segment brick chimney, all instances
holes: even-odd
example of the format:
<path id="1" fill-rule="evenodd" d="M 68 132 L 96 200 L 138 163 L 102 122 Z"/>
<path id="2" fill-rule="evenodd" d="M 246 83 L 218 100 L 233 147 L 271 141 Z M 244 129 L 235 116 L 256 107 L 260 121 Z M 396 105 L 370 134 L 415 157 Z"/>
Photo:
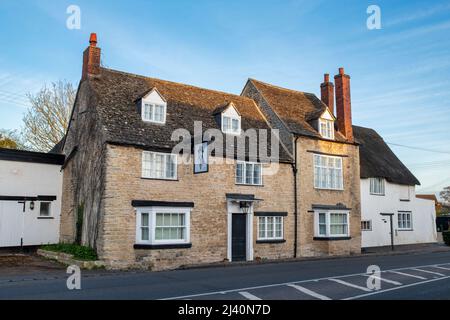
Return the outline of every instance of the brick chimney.
<path id="1" fill-rule="evenodd" d="M 327 105 L 332 114 L 335 115 L 334 106 L 334 87 L 333 83 L 329 81 L 329 74 L 325 74 L 324 77 L 324 81 L 321 85 L 321 99 L 323 103 Z"/>
<path id="2" fill-rule="evenodd" d="M 88 78 L 88 76 L 92 76 L 99 75 L 100 73 L 101 49 L 97 47 L 97 37 L 96 33 L 91 33 L 89 42 L 90 44 L 88 48 L 83 52 L 83 58 L 82 81 Z"/>
<path id="3" fill-rule="evenodd" d="M 351 106 L 350 83 L 350 76 L 344 73 L 344 68 L 339 68 L 339 74 L 334 77 L 335 81 L 336 112 L 338 131 L 342 133 L 349 141 L 353 141 L 352 117 L 351 112 Z"/>

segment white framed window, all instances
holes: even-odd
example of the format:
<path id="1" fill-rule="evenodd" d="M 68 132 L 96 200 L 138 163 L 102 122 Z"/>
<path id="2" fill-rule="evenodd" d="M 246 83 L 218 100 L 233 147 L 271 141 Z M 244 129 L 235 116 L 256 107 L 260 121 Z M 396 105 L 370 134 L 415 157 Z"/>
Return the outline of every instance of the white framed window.
<path id="1" fill-rule="evenodd" d="M 319 131 L 322 137 L 328 139 L 334 139 L 334 121 L 320 118 L 319 121 Z"/>
<path id="2" fill-rule="evenodd" d="M 282 240 L 284 235 L 283 234 L 283 220 L 284 220 L 282 216 L 259 216 L 258 219 L 258 240 Z"/>
<path id="3" fill-rule="evenodd" d="M 141 116 L 143 121 L 155 123 L 160 124 L 165 124 L 166 120 L 167 108 L 167 103 L 165 99 L 161 95 L 156 88 L 153 88 L 146 96 L 142 98 L 141 105 Z"/>
<path id="4" fill-rule="evenodd" d="M 145 178 L 175 180 L 177 179 L 177 157 L 175 154 L 161 153 L 157 152 L 143 151 L 142 154 L 142 177 Z"/>
<path id="5" fill-rule="evenodd" d="M 372 231 L 372 221 L 370 220 L 362 220 L 361 223 L 361 230 L 364 231 Z"/>
<path id="6" fill-rule="evenodd" d="M 236 184 L 257 185 L 262 185 L 262 163 L 244 162 L 238 161 L 236 164 Z"/>
<path id="7" fill-rule="evenodd" d="M 385 180 L 382 178 L 370 178 L 370 194 L 375 195 L 385 195 Z"/>
<path id="8" fill-rule="evenodd" d="M 240 117 L 224 115 L 223 113 L 222 118 L 222 130 L 224 133 L 233 134 L 239 135 L 241 132 L 241 121 Z"/>
<path id="9" fill-rule="evenodd" d="M 190 208 L 179 208 L 175 207 L 171 208 L 167 207 L 144 207 L 136 209 L 136 244 L 182 244 L 190 242 Z"/>
<path id="10" fill-rule="evenodd" d="M 315 237 L 349 237 L 349 211 L 334 210 L 332 211 L 324 210 L 315 211 Z"/>
<path id="11" fill-rule="evenodd" d="M 340 157 L 322 155 L 314 154 L 314 187 L 317 189 L 322 189 L 343 190 L 343 171 L 342 158 Z"/>
<path id="12" fill-rule="evenodd" d="M 51 202 L 40 202 L 40 209 L 39 216 L 46 217 L 50 216 L 51 204 Z"/>
<path id="13" fill-rule="evenodd" d="M 410 212 L 398 212 L 398 229 L 401 230 L 412 230 L 412 213 Z"/>
<path id="14" fill-rule="evenodd" d="M 142 119 L 145 121 L 157 123 L 164 124 L 166 120 L 166 105 L 164 104 L 158 104 L 146 102 L 143 101 L 142 106 Z"/>

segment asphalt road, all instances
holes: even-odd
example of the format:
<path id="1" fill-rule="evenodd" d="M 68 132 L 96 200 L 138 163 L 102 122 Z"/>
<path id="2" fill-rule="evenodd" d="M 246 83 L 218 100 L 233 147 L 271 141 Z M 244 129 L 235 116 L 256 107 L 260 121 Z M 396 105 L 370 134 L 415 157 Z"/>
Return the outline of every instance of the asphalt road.
<path id="1" fill-rule="evenodd" d="M 68 275 L 61 269 L 43 273 L 37 271 L 33 273 L 0 275 L 0 299 L 176 299 L 199 300 L 231 299 L 242 300 L 290 299 L 297 300 L 362 299 L 450 299 L 450 251 L 421 254 L 413 254 L 378 256 L 368 256 L 349 258 L 224 267 L 182 270 L 163 272 L 130 272 L 82 271 L 81 290 L 68 290 L 66 284 Z M 381 270 L 379 283 L 382 287 L 378 290 L 367 289 L 367 267 L 376 264 Z"/>

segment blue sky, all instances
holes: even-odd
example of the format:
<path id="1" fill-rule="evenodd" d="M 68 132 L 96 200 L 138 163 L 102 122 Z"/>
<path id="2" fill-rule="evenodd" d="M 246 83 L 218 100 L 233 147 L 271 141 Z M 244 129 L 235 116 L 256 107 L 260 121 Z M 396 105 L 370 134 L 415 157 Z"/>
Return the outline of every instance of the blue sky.
<path id="1" fill-rule="evenodd" d="M 392 149 L 423 183 L 418 192 L 435 192 L 450 184 L 450 1 L 378 1 L 334 1 L 302 0 L 280 1 L 195 0 L 173 1 L 106 1 L 2 0 L 0 4 L 0 128 L 18 129 L 28 104 L 26 94 L 35 92 L 44 85 L 64 78 L 77 85 L 81 74 L 82 52 L 87 45 L 90 32 L 97 32 L 104 65 L 116 69 L 239 94 L 247 78 L 251 77 L 285 87 L 319 94 L 319 86 L 326 71 L 335 75 L 338 67 L 343 66 L 352 79 L 353 124 L 375 128 L 387 142 L 419 148 L 414 149 L 391 145 Z M 373 3 L 381 8 L 382 30 L 367 30 L 367 7 Z M 81 30 L 66 29 L 67 8 L 72 3 L 81 8 Z M 419 149 L 429 149 L 438 152 L 430 152 Z"/>

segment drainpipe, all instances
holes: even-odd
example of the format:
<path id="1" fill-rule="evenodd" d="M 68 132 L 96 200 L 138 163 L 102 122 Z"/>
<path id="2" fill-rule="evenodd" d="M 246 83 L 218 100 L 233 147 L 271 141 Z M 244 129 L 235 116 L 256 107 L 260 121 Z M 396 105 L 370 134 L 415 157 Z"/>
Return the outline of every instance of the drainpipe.
<path id="1" fill-rule="evenodd" d="M 298 170 L 297 165 L 297 141 L 299 137 L 296 137 L 294 141 L 294 163 L 292 164 L 294 183 L 294 219 L 295 223 L 294 228 L 294 258 L 298 257 L 297 256 L 298 238 L 298 208 L 297 187 L 297 174 Z"/>

